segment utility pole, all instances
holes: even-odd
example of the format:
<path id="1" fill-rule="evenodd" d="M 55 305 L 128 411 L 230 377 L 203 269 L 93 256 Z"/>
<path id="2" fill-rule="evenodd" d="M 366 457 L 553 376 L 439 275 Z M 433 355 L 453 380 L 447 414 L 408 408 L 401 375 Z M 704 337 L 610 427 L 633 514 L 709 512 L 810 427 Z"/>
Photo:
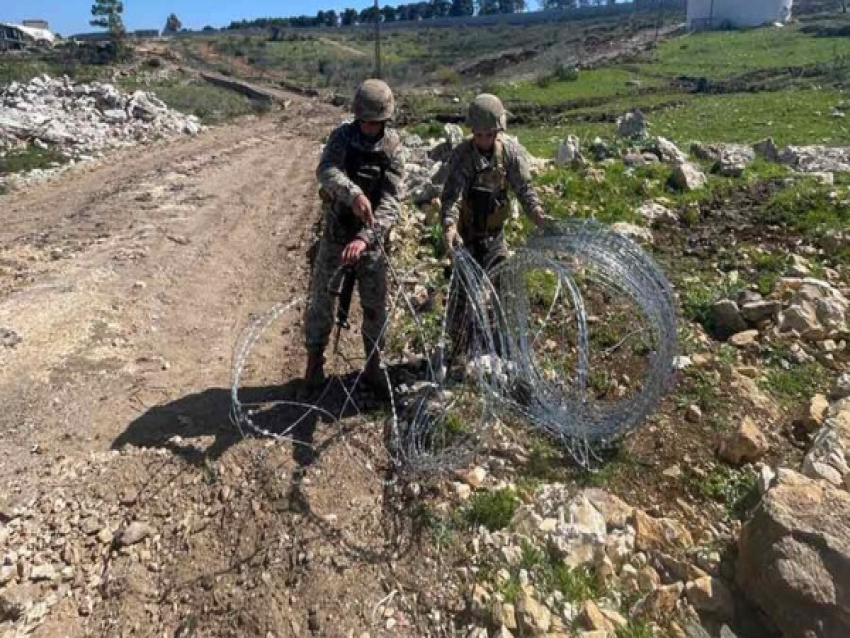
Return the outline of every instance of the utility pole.
<path id="1" fill-rule="evenodd" d="M 381 17 L 379 5 L 379 0 L 375 0 L 374 3 L 375 29 L 375 77 L 379 79 L 382 77 L 381 52 L 381 30 L 380 25 L 381 21 Z"/>
<path id="2" fill-rule="evenodd" d="M 657 43 L 660 35 L 660 30 L 662 26 L 664 18 L 664 0 L 658 0 L 658 15 L 656 19 L 656 25 L 654 41 Z"/>
<path id="3" fill-rule="evenodd" d="M 709 29 L 713 29 L 713 24 L 714 10 L 715 0 L 711 0 L 710 10 L 709 21 Z"/>

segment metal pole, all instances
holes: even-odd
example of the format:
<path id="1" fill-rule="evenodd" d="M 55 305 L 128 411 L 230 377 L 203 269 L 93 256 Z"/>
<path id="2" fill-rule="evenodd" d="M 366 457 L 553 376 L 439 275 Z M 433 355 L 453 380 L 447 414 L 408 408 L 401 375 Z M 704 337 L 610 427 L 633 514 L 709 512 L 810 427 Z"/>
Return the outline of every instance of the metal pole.
<path id="1" fill-rule="evenodd" d="M 713 29 L 713 18 L 714 12 L 715 0 L 711 0 L 710 10 L 709 21 L 709 29 Z"/>
<path id="2" fill-rule="evenodd" d="M 380 25 L 381 19 L 379 4 L 379 0 L 375 0 L 374 4 L 375 24 L 375 77 L 379 79 L 382 78 L 381 51 L 381 32 Z"/>
<path id="3" fill-rule="evenodd" d="M 664 10 L 664 0 L 658 0 L 658 14 L 656 18 L 656 25 L 654 41 L 657 43 L 660 34 L 660 30 L 663 22 Z"/>

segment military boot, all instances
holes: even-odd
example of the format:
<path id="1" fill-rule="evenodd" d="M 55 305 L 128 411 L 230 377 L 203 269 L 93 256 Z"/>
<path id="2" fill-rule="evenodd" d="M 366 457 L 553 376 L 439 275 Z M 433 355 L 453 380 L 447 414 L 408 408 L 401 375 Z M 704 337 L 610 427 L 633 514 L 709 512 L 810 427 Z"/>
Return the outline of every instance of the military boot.
<path id="1" fill-rule="evenodd" d="M 308 399 L 314 393 L 322 387 L 326 380 L 324 369 L 325 358 L 323 350 L 312 350 L 308 352 L 307 365 L 304 377 L 303 391 L 299 393 L 299 400 L 303 401 Z"/>
<path id="2" fill-rule="evenodd" d="M 391 396 L 391 388 L 386 373 L 381 367 L 381 360 L 379 352 L 374 352 L 368 360 L 363 373 L 363 378 L 366 384 L 373 393 L 380 399 L 385 400 L 389 400 Z"/>

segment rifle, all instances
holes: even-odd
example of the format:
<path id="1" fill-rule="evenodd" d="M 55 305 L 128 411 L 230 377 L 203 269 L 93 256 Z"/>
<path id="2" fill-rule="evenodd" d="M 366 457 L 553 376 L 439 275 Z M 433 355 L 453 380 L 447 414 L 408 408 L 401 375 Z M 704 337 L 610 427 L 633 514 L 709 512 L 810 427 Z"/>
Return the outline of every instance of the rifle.
<path id="1" fill-rule="evenodd" d="M 353 264 L 340 268 L 329 283 L 329 291 L 332 296 L 338 297 L 336 317 L 336 332 L 334 340 L 334 354 L 338 354 L 338 349 L 341 332 L 341 329 L 350 329 L 349 316 L 351 303 L 356 279 L 356 274 Z"/>

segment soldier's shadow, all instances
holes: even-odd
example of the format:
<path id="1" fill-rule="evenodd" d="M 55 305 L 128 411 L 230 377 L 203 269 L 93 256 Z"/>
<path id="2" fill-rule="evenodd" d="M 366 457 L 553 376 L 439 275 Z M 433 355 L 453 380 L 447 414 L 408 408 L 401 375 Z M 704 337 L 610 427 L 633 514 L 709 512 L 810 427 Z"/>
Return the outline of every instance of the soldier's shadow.
<path id="1" fill-rule="evenodd" d="M 285 436 L 292 441 L 295 461 L 302 467 L 312 463 L 317 455 L 312 445 L 318 423 L 333 423 L 359 415 L 367 415 L 386 409 L 386 404 L 379 401 L 365 389 L 357 371 L 339 377 L 332 377 L 324 390 L 304 399 L 303 395 L 303 381 L 297 378 L 282 385 L 240 388 L 238 397 L 245 414 L 258 431 L 273 436 Z M 232 399 L 230 388 L 210 388 L 148 409 L 137 418 L 113 441 L 112 449 L 120 449 L 126 446 L 164 448 L 194 465 L 200 466 L 218 458 L 247 435 L 259 433 L 245 426 L 235 425 L 231 417 Z"/>

